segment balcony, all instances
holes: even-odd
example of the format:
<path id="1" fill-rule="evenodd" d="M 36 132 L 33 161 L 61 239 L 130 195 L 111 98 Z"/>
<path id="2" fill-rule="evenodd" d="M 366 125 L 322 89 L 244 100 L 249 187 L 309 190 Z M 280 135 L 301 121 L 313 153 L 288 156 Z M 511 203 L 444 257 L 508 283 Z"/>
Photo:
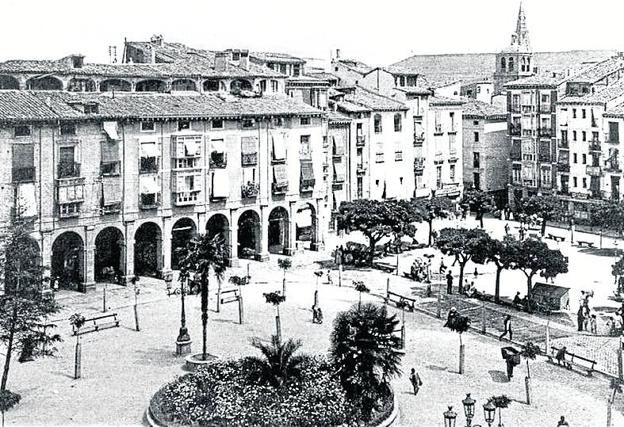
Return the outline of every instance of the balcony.
<path id="1" fill-rule="evenodd" d="M 121 212 L 121 203 L 114 203 L 116 204 L 106 205 L 108 206 L 103 206 L 100 211 L 101 215 L 105 215 L 116 214 Z"/>
<path id="2" fill-rule="evenodd" d="M 176 192 L 174 201 L 177 206 L 194 205 L 198 201 L 200 190 L 188 190 L 186 191 Z"/>
<path id="3" fill-rule="evenodd" d="M 591 140 L 589 144 L 589 151 L 601 151 L 601 145 L 599 141 L 597 140 Z"/>
<path id="4" fill-rule="evenodd" d="M 80 163 L 73 162 L 69 163 L 59 163 L 57 173 L 58 179 L 73 178 L 80 177 L 81 167 Z"/>
<path id="5" fill-rule="evenodd" d="M 421 158 L 415 158 L 414 161 L 414 171 L 420 171 L 424 169 L 425 158 Z"/>
<path id="6" fill-rule="evenodd" d="M 316 179 L 301 179 L 300 182 L 300 191 L 303 192 L 310 192 L 314 190 L 314 187 L 316 183 Z"/>
<path id="7" fill-rule="evenodd" d="M 540 105 L 539 110 L 540 113 L 548 114 L 552 114 L 552 106 L 549 104 L 542 104 L 544 105 Z"/>
<path id="8" fill-rule="evenodd" d="M 209 164 L 210 168 L 225 168 L 227 165 L 227 157 L 225 153 L 221 152 L 212 152 L 210 156 Z"/>
<path id="9" fill-rule="evenodd" d="M 361 147 L 365 146 L 366 142 L 366 137 L 363 135 L 357 135 L 356 138 L 356 145 L 357 147 Z"/>
<path id="10" fill-rule="evenodd" d="M 568 172 L 570 171 L 570 167 L 569 163 L 558 163 L 557 166 L 557 170 L 560 172 Z"/>
<path id="11" fill-rule="evenodd" d="M 567 138 L 566 139 L 562 139 L 558 141 L 558 148 L 563 149 L 569 149 L 569 142 Z"/>
<path id="12" fill-rule="evenodd" d="M 605 133 L 605 138 L 604 138 L 607 143 L 614 144 L 619 144 L 619 135 L 614 135 L 607 133 Z"/>
<path id="13" fill-rule="evenodd" d="M 141 193 L 140 196 L 140 200 L 139 205 L 140 209 L 145 210 L 157 209 L 160 205 L 160 194 L 145 194 Z"/>
<path id="14" fill-rule="evenodd" d="M 434 135 L 442 135 L 443 133 L 441 124 L 436 124 L 434 128 Z"/>
<path id="15" fill-rule="evenodd" d="M 35 167 L 25 167 L 21 168 L 12 168 L 12 183 L 27 182 L 35 182 L 35 175 L 36 171 Z"/>
<path id="16" fill-rule="evenodd" d="M 103 176 L 120 176 L 121 166 L 121 161 L 116 161 L 112 162 L 101 162 L 100 165 L 100 175 Z"/>
<path id="17" fill-rule="evenodd" d="M 521 134 L 521 125 L 519 124 L 511 124 L 509 128 L 509 132 L 511 136 L 520 136 Z"/>
<path id="18" fill-rule="evenodd" d="M 363 175 L 366 173 L 367 169 L 367 164 L 363 163 L 358 163 L 356 167 L 356 173 L 359 175 Z"/>
<path id="19" fill-rule="evenodd" d="M 285 194 L 288 190 L 288 184 L 279 184 L 274 182 L 273 184 L 272 182 L 272 193 L 280 195 L 281 194 Z"/>
<path id="20" fill-rule="evenodd" d="M 511 113 L 515 113 L 517 114 L 521 112 L 521 108 L 520 105 L 516 104 L 512 104 L 510 110 Z"/>
<path id="21" fill-rule="evenodd" d="M 546 138 L 551 138 L 553 134 L 552 129 L 553 128 L 547 127 L 541 127 L 538 132 L 539 136 L 539 137 Z"/>
<path id="22" fill-rule="evenodd" d="M 604 171 L 606 172 L 613 173 L 621 173 L 622 171 L 620 167 L 619 162 L 615 161 L 607 161 L 605 165 Z"/>
<path id="23" fill-rule="evenodd" d="M 254 182 L 248 182 L 247 184 L 243 184 L 241 187 L 241 197 L 244 199 L 248 199 L 255 198 L 258 196 L 259 192 L 259 184 Z"/>
<path id="24" fill-rule="evenodd" d="M 413 146 L 416 147 L 422 147 L 424 143 L 425 139 L 424 134 L 422 135 L 414 135 Z"/>
<path id="25" fill-rule="evenodd" d="M 593 177 L 600 177 L 602 174 L 602 170 L 600 166 L 590 166 L 588 165 L 586 169 L 586 172 L 588 176 Z"/>
<path id="26" fill-rule="evenodd" d="M 525 114 L 530 114 L 534 112 L 535 111 L 535 107 L 531 105 L 523 105 L 521 108 L 522 113 Z"/>
<path id="27" fill-rule="evenodd" d="M 257 165 L 257 153 L 250 153 L 246 154 L 242 154 L 241 157 L 241 165 L 244 166 L 252 166 Z"/>

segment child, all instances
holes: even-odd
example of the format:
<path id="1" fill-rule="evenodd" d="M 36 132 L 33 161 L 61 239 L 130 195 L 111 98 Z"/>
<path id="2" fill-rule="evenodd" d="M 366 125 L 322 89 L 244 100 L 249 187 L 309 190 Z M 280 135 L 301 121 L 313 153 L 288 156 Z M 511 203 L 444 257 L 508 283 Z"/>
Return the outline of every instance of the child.
<path id="1" fill-rule="evenodd" d="M 409 379 L 413 387 L 414 395 L 417 395 L 419 391 L 420 386 L 422 386 L 422 381 L 418 373 L 416 373 L 414 367 L 413 369 L 412 367 L 411 372 Z"/>
<path id="2" fill-rule="evenodd" d="M 590 320 L 590 330 L 592 334 L 596 335 L 597 333 L 597 318 L 595 314 L 592 314 Z"/>
<path id="3" fill-rule="evenodd" d="M 329 268 L 327 271 L 327 280 L 329 285 L 333 285 L 333 281 L 331 275 L 331 271 Z"/>

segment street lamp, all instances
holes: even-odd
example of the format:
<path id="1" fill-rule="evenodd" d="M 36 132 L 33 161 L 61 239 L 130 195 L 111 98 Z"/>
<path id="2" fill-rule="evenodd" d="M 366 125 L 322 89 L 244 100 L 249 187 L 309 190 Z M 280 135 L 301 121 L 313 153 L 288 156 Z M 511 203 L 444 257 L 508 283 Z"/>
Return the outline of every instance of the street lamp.
<path id="1" fill-rule="evenodd" d="M 489 427 L 493 423 L 495 419 L 496 409 L 495 405 L 490 401 L 487 402 L 487 403 L 483 405 L 484 413 L 484 417 Z"/>
<path id="2" fill-rule="evenodd" d="M 445 425 L 445 427 L 455 427 L 457 415 L 453 410 L 452 412 L 452 406 L 448 406 L 448 410 L 443 413 Z"/>
<path id="3" fill-rule="evenodd" d="M 181 309 L 181 316 L 180 320 L 181 324 L 179 331 L 179 334 L 176 340 L 176 354 L 179 355 L 190 353 L 191 349 L 191 340 L 186 327 L 185 299 L 186 290 L 184 284 L 188 279 L 180 281 Z"/>
<path id="4" fill-rule="evenodd" d="M 466 397 L 462 402 L 464 407 L 465 416 L 467 421 L 466 425 L 467 427 L 471 427 L 472 421 L 473 416 L 474 418 L 475 401 L 472 397 L 471 399 L 471 394 L 467 392 Z"/>

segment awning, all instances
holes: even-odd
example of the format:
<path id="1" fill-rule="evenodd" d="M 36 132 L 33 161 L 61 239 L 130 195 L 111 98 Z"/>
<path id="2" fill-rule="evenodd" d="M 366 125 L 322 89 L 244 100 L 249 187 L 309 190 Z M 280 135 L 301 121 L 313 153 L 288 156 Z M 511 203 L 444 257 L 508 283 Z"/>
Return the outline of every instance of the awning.
<path id="1" fill-rule="evenodd" d="M 120 203 L 122 198 L 121 197 L 121 181 L 119 177 L 102 177 L 103 199 L 103 205 L 108 206 Z"/>
<path id="2" fill-rule="evenodd" d="M 211 151 L 214 152 L 221 153 L 225 153 L 225 143 L 223 139 L 215 139 L 211 140 Z"/>
<path id="3" fill-rule="evenodd" d="M 201 148 L 199 142 L 199 140 L 194 138 L 192 139 L 188 138 L 184 140 L 184 142 L 185 152 L 186 156 L 195 156 L 200 154 L 201 152 Z"/>
<path id="4" fill-rule="evenodd" d="M 159 188 L 157 178 L 157 176 L 153 175 L 141 175 L 140 178 L 140 188 L 141 194 L 159 194 Z"/>
<path id="5" fill-rule="evenodd" d="M 17 188 L 17 201 L 16 206 L 19 210 L 19 214 L 23 217 L 32 217 L 37 216 L 37 203 L 35 185 L 34 183 L 20 183 Z"/>
<path id="6" fill-rule="evenodd" d="M 338 162 L 334 163 L 334 181 L 337 182 L 344 182 L 345 180 L 345 164 L 342 162 Z"/>
<path id="7" fill-rule="evenodd" d="M 119 143 L 115 139 L 110 141 L 102 142 L 101 145 L 101 163 L 111 163 L 120 161 L 119 148 Z"/>
<path id="8" fill-rule="evenodd" d="M 160 155 L 157 145 L 155 142 L 144 142 L 140 144 L 140 157 L 148 158 L 153 157 L 159 157 Z"/>
<path id="9" fill-rule="evenodd" d="M 34 144 L 13 144 L 13 156 L 12 158 L 13 168 L 17 169 L 30 168 L 34 167 Z"/>
<path id="10" fill-rule="evenodd" d="M 302 161 L 300 165 L 301 167 L 301 180 L 304 181 L 314 181 L 314 176 L 313 165 L 311 161 Z"/>
<path id="11" fill-rule="evenodd" d="M 284 187 L 288 185 L 287 170 L 285 164 L 279 164 L 273 166 L 273 180 L 274 184 L 278 187 Z"/>
<path id="12" fill-rule="evenodd" d="M 241 146 L 242 154 L 256 154 L 257 152 L 257 145 L 258 140 L 257 137 L 242 137 L 241 140 Z"/>
<path id="13" fill-rule="evenodd" d="M 332 136 L 333 143 L 334 149 L 334 155 L 341 156 L 345 154 L 345 145 L 343 137 L 340 135 L 336 135 L 338 136 Z"/>
<path id="14" fill-rule="evenodd" d="M 106 121 L 108 122 L 103 122 L 103 128 L 107 135 L 109 139 L 114 140 L 119 140 L 120 138 L 118 132 L 118 123 L 115 121 Z"/>
<path id="15" fill-rule="evenodd" d="M 271 136 L 273 152 L 273 160 L 285 160 L 286 156 L 286 151 L 285 147 L 284 138 L 282 134 L 276 133 L 272 133 Z"/>
<path id="16" fill-rule="evenodd" d="M 215 169 L 212 174 L 212 198 L 225 198 L 229 197 L 230 190 L 229 183 L 229 179 L 228 175 L 227 170 L 223 169 Z"/>

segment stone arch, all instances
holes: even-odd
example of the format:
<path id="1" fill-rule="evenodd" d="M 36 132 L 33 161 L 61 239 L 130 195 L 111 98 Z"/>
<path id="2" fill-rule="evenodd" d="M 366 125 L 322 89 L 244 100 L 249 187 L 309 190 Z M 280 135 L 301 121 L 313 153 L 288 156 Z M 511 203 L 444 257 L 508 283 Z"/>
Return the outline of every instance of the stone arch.
<path id="1" fill-rule="evenodd" d="M 72 78 L 68 84 L 67 90 L 71 92 L 96 92 L 96 84 L 94 80 L 86 78 Z"/>
<path id="2" fill-rule="evenodd" d="M 203 82 L 203 90 L 206 92 L 215 92 L 220 90 L 220 80 L 216 79 L 208 79 Z"/>
<path id="3" fill-rule="evenodd" d="M 303 242 L 304 247 L 307 249 L 316 250 L 318 243 L 318 221 L 316 209 L 311 203 L 305 203 L 298 208 L 295 217 L 295 230 L 297 242 Z"/>
<path id="4" fill-rule="evenodd" d="M 291 249 L 289 246 L 290 239 L 289 238 L 289 215 L 287 209 L 281 206 L 277 206 L 271 210 L 268 219 L 268 249 L 270 253 L 281 254 L 285 254 L 287 249 Z"/>
<path id="5" fill-rule="evenodd" d="M 509 72 L 513 72 L 514 70 L 514 58 L 512 57 L 510 57 L 508 61 L 508 68 Z"/>
<path id="6" fill-rule="evenodd" d="M 258 213 L 255 210 L 251 209 L 243 212 L 238 219 L 238 232 L 237 239 L 238 243 L 237 256 L 240 258 L 249 258 L 258 254 L 261 252 L 261 245 L 262 231 L 260 217 Z"/>
<path id="7" fill-rule="evenodd" d="M 53 76 L 46 76 L 42 77 L 34 77 L 27 80 L 26 85 L 27 90 L 63 90 L 63 82 L 59 79 Z"/>
<path id="8" fill-rule="evenodd" d="M 217 235 L 221 235 L 225 242 L 226 247 L 230 248 L 230 229 L 229 222 L 226 216 L 220 213 L 216 213 L 209 218 L 206 224 L 206 232 L 209 237 L 213 237 Z"/>
<path id="9" fill-rule="evenodd" d="M 507 62 L 505 57 L 501 57 L 500 65 L 501 71 L 506 71 L 507 66 Z"/>
<path id="10" fill-rule="evenodd" d="M 154 222 L 148 221 L 140 225 L 135 232 L 134 239 L 134 268 L 135 274 L 145 276 L 157 276 L 159 271 L 162 270 L 163 257 L 162 256 L 162 232 L 160 226 Z"/>
<path id="11" fill-rule="evenodd" d="M 124 92 L 130 92 L 132 89 L 132 84 L 128 81 L 120 79 L 109 79 L 103 80 L 100 84 L 100 92 L 109 92 L 113 91 Z"/>
<path id="12" fill-rule="evenodd" d="M 166 92 L 166 84 L 164 81 L 155 79 L 149 79 L 147 80 L 143 80 L 136 83 L 135 90 L 137 92 Z"/>
<path id="13" fill-rule="evenodd" d="M 115 226 L 110 226 L 102 229 L 97 235 L 95 239 L 94 270 L 94 274 L 96 282 L 103 282 L 116 283 L 119 277 L 125 275 L 125 241 L 123 232 Z"/>
<path id="14" fill-rule="evenodd" d="M 0 75 L 0 89 L 6 89 L 4 90 L 15 89 L 20 89 L 19 80 L 12 76 L 6 75 Z"/>
<path id="15" fill-rule="evenodd" d="M 84 280 L 84 241 L 80 235 L 72 231 L 66 231 L 56 237 L 52 245 L 51 272 L 51 277 L 58 280 L 59 287 L 64 289 L 79 290 Z"/>
<path id="16" fill-rule="evenodd" d="M 173 81 L 171 85 L 171 90 L 174 91 L 197 91 L 197 87 L 196 83 L 192 80 L 188 79 L 180 79 Z"/>
<path id="17" fill-rule="evenodd" d="M 245 79 L 234 79 L 230 84 L 230 91 L 233 92 L 239 92 L 244 90 L 247 91 L 252 91 L 253 87 L 250 81 Z"/>
<path id="18" fill-rule="evenodd" d="M 197 227 L 193 219 L 186 217 L 184 217 L 177 220 L 173 225 L 171 233 L 171 263 L 172 269 L 178 269 L 181 258 L 178 252 L 180 248 L 185 248 L 188 243 L 197 233 Z"/>

